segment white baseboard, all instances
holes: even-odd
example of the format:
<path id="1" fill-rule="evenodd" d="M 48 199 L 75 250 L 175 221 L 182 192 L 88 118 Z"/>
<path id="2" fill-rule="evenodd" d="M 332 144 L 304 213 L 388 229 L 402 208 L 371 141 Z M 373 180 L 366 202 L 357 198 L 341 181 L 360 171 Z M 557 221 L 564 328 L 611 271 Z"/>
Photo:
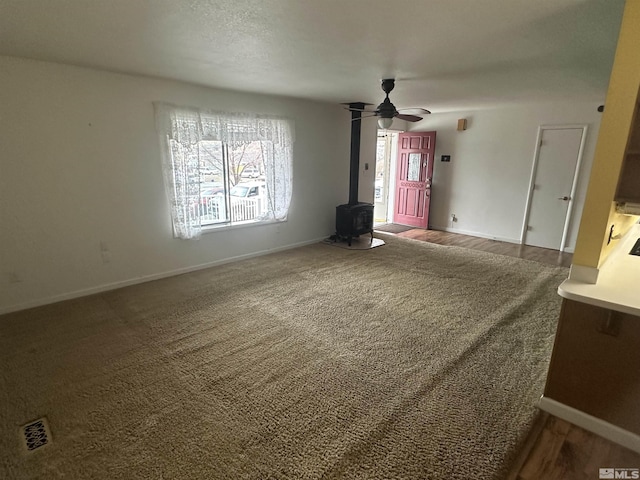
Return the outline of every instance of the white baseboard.
<path id="1" fill-rule="evenodd" d="M 495 240 L 510 243 L 518 244 L 522 244 L 522 241 L 519 239 L 495 236 L 478 232 L 470 231 L 448 227 L 430 226 L 430 229 L 435 230 L 461 234 L 477 237 Z M 575 248 L 566 248 L 562 251 L 565 253 L 574 253 Z"/>
<path id="2" fill-rule="evenodd" d="M 490 235 L 478 232 L 470 231 L 448 227 L 444 227 L 432 225 L 433 226 L 428 227 L 433 230 L 443 231 L 452 233 L 456 233 L 466 235 L 483 238 L 505 242 L 518 244 L 522 244 L 520 239 L 509 238 Z"/>
<path id="3" fill-rule="evenodd" d="M 312 244 L 320 242 L 328 237 L 320 238 L 273 248 L 236 256 L 196 265 L 158 273 L 115 282 L 47 297 L 5 307 L 0 307 L 0 315 L 72 299 L 113 290 L 124 287 L 147 282 L 204 269 L 242 260 Z"/>
<path id="4" fill-rule="evenodd" d="M 611 441 L 640 454 L 640 436 L 603 420 L 571 407 L 550 398 L 542 396 L 539 401 L 538 406 L 540 409 Z"/>

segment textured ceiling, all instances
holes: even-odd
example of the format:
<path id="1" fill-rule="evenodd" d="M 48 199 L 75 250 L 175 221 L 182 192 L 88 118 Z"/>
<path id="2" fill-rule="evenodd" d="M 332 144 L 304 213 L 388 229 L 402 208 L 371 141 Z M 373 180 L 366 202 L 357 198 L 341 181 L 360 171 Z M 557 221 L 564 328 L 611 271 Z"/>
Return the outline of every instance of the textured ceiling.
<path id="1" fill-rule="evenodd" d="M 623 0 L 217 0 L 4 0 L 0 2 L 0 54 L 31 58 L 180 80 L 213 87 L 299 97 L 332 102 L 362 101 L 377 104 L 384 98 L 378 81 L 383 78 L 399 79 L 391 96 L 397 107 L 421 106 L 436 112 L 488 107 L 492 105 L 570 99 L 602 101 L 606 91 L 624 4 Z"/>

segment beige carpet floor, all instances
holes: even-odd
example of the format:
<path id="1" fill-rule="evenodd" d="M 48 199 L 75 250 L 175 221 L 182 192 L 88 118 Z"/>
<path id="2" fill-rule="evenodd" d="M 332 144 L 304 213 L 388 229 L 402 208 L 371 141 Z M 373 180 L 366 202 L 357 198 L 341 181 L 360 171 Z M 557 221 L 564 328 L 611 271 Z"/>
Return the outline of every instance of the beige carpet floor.
<path id="1" fill-rule="evenodd" d="M 560 305 L 556 289 L 568 271 L 509 257 L 385 236 L 387 245 L 362 252 L 318 244 L 0 317 L 0 479 L 502 479 L 534 418 L 536 400 L 542 392 Z M 48 418 L 54 442 L 29 454 L 21 449 L 19 426 L 43 416 Z"/>

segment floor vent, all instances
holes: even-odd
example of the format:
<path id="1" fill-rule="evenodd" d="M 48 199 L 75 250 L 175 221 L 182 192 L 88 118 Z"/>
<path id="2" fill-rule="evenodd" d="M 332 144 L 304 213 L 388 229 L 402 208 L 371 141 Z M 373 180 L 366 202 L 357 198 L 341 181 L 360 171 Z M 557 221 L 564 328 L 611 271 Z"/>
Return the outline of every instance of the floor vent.
<path id="1" fill-rule="evenodd" d="M 30 452 L 40 448 L 52 442 L 52 438 L 46 418 L 43 417 L 27 424 L 21 427 L 22 437 L 26 450 Z"/>

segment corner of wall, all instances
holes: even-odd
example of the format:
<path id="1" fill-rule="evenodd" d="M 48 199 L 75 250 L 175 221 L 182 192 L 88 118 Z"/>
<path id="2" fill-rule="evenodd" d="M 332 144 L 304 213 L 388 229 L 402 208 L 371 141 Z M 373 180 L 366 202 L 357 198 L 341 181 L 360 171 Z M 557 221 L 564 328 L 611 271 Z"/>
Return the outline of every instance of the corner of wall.
<path id="1" fill-rule="evenodd" d="M 626 226 L 626 222 L 618 220 L 612 203 L 615 195 L 634 112 L 640 84 L 640 51 L 637 47 L 640 42 L 640 29 L 636 28 L 640 20 L 640 2 L 627 1 L 625 7 L 620 33 L 606 100 L 606 105 L 600 129 L 594 160 L 573 260 L 575 264 L 596 268 L 605 260 L 609 252 L 607 244 L 611 220 Z"/>

